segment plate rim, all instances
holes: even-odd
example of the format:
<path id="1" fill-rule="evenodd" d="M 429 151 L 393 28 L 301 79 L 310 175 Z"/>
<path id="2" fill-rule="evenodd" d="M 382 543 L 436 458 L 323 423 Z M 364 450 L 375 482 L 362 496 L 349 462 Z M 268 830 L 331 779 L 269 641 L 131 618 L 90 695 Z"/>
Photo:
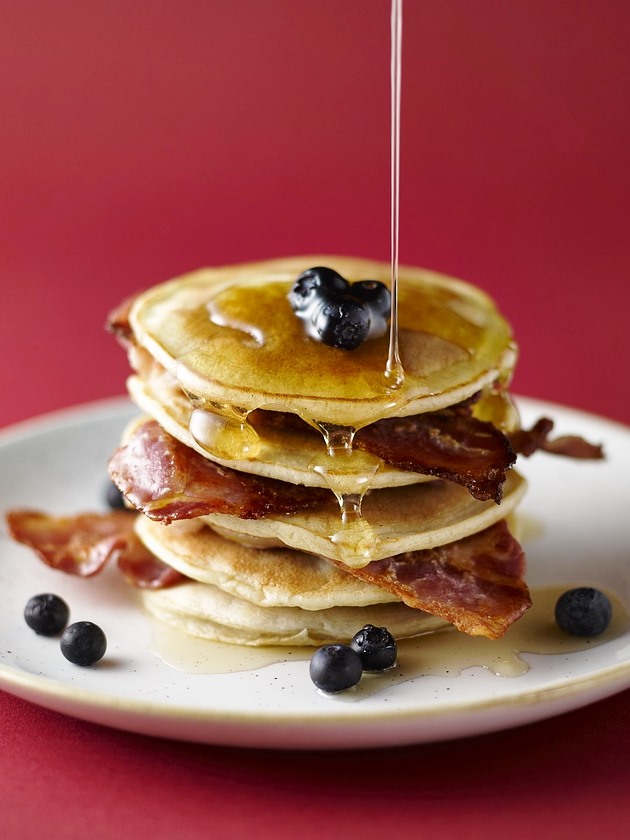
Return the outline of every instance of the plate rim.
<path id="1" fill-rule="evenodd" d="M 159 731 L 159 722 L 197 723 L 212 728 L 220 724 L 243 727 L 260 727 L 270 732 L 280 724 L 304 727 L 312 733 L 341 725 L 355 731 L 376 723 L 385 728 L 415 724 L 420 729 L 429 722 L 465 715 L 470 717 L 501 707 L 505 710 L 517 707 L 531 709 L 538 706 L 542 714 L 497 727 L 502 729 L 559 714 L 548 707 L 571 698 L 581 700 L 586 693 L 591 697 L 584 702 L 570 703 L 562 711 L 586 705 L 630 687 L 630 658 L 587 674 L 558 678 L 543 686 L 508 696 L 487 696 L 476 699 L 459 699 L 433 706 L 401 708 L 394 705 L 360 708 L 360 703 L 338 704 L 332 717 L 328 709 L 260 709 L 192 708 L 170 702 L 108 695 L 95 690 L 0 663 L 0 688 L 34 703 L 98 723 L 103 721 L 92 713 L 106 710 L 111 713 L 122 713 L 137 721 L 158 724 L 147 729 L 115 724 L 118 728 L 144 732 L 161 737 L 177 737 Z M 17 422 L 0 430 L 0 448 L 9 447 L 34 435 L 49 434 L 94 420 L 121 419 L 136 410 L 127 396 L 121 395 L 66 407 Z M 517 408 L 533 412 L 554 412 L 578 418 L 581 423 L 607 426 L 624 435 L 630 434 L 630 428 L 621 422 L 568 406 L 514 394 Z M 410 733 L 402 740 L 393 742 L 385 738 L 382 744 L 426 742 L 431 739 Z M 225 742 L 215 736 L 194 739 L 209 743 L 238 743 L 234 737 Z M 491 731 L 493 727 L 485 728 L 463 733 L 473 735 Z M 302 740 L 295 748 L 314 748 Z M 67 712 L 68 703 L 77 711 Z M 365 746 L 375 746 L 373 739 Z M 437 735 L 440 740 L 450 737 Z"/>

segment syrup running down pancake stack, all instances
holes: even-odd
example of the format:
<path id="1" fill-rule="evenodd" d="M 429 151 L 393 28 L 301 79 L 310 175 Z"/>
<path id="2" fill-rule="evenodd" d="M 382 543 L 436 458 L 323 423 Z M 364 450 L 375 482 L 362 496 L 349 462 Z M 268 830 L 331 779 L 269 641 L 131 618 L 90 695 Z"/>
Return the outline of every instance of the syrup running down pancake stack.
<path id="1" fill-rule="evenodd" d="M 369 338 L 350 350 L 319 342 L 289 302 L 297 278 L 312 267 L 328 266 L 349 282 L 389 280 L 389 265 L 353 258 L 308 256 L 196 271 L 149 290 L 112 316 L 110 325 L 128 350 L 133 373 L 128 382 L 130 394 L 143 413 L 130 428 L 110 464 L 110 474 L 131 505 L 139 511 L 135 532 L 153 555 L 186 577 L 173 586 L 142 592 L 146 609 L 163 621 L 200 637 L 243 644 L 310 644 L 347 640 L 365 623 L 388 627 L 395 636 L 410 636 L 450 624 L 467 633 L 498 637 L 529 607 L 522 551 L 505 523 L 524 493 L 524 481 L 513 468 L 519 437 L 518 416 L 506 391 L 517 355 L 509 327 L 485 294 L 466 283 L 419 269 L 400 269 L 399 346 L 404 377 L 392 387 L 384 372 L 389 351 L 387 333 Z"/>

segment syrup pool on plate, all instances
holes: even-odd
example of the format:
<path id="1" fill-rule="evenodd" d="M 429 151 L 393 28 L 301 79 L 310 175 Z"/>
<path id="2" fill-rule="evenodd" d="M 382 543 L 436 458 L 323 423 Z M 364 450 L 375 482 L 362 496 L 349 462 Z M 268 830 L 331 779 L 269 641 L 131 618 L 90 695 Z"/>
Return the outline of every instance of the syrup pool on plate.
<path id="1" fill-rule="evenodd" d="M 603 644 L 623 634 L 630 625 L 628 611 L 615 595 L 607 593 L 613 606 L 613 618 L 607 630 L 599 636 L 587 639 L 567 634 L 556 625 L 554 619 L 554 605 L 567 586 L 551 586 L 532 590 L 532 608 L 509 629 L 503 638 L 495 640 L 471 636 L 449 629 L 398 641 L 398 658 L 396 666 L 381 674 L 365 674 L 358 686 L 345 694 L 334 695 L 342 699 L 356 699 L 413 679 L 429 676 L 456 678 L 467 669 L 481 666 L 500 678 L 514 678 L 526 673 L 530 668 L 522 654 L 565 655 L 569 664 L 571 655 Z M 182 672 L 201 675 L 250 671 L 285 662 L 311 659 L 315 647 L 251 647 L 217 643 L 191 637 L 157 622 L 153 622 L 152 652 L 167 665 Z"/>

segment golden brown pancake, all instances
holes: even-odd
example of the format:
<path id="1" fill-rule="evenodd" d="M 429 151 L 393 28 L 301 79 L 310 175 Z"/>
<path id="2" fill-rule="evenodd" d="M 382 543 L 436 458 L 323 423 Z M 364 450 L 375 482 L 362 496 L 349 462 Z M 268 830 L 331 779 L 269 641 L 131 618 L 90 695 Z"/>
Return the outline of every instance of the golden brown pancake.
<path id="1" fill-rule="evenodd" d="M 387 357 L 387 336 L 369 340 L 352 352 L 345 352 L 310 339 L 288 304 L 287 295 L 298 274 L 311 266 L 331 265 L 349 280 L 368 279 L 389 280 L 389 264 L 346 257 L 311 256 L 290 258 L 211 269 L 202 269 L 150 289 L 136 299 L 129 316 L 136 341 L 171 372 L 196 405 L 217 411 L 222 408 L 247 412 L 257 408 L 290 411 L 310 420 L 359 427 L 380 417 L 433 411 L 462 401 L 498 379 L 507 379 L 513 368 L 516 352 L 510 329 L 489 297 L 468 283 L 424 270 L 404 267 L 400 268 L 399 321 L 400 351 L 406 375 L 404 385 L 394 392 L 387 391 L 383 374 Z"/>
<path id="2" fill-rule="evenodd" d="M 312 468 L 322 457 L 322 437 L 311 430 L 302 431 L 294 428 L 277 429 L 272 427 L 258 430 L 260 447 L 254 457 L 230 459 L 210 455 L 192 436 L 189 426 L 193 408 L 183 393 L 175 386 L 171 387 L 169 395 L 165 395 L 165 385 L 163 380 L 158 391 L 154 385 L 156 378 L 155 374 L 151 379 L 134 376 L 129 378 L 127 385 L 131 397 L 140 408 L 156 420 L 170 434 L 194 450 L 216 462 L 237 470 L 302 485 L 326 487 L 327 483 L 320 472 Z M 358 463 L 354 471 L 347 476 L 350 487 L 361 471 L 374 473 L 371 483 L 372 488 L 399 486 L 431 480 L 429 476 L 397 469 L 380 462 L 378 458 L 362 452 L 357 459 Z"/>
<path id="3" fill-rule="evenodd" d="M 513 470 L 508 477 L 500 506 L 491 501 L 483 502 L 473 499 L 465 489 L 450 482 L 437 482 L 373 491 L 363 500 L 361 520 L 344 528 L 340 520 L 338 505 L 332 501 L 329 506 L 290 515 L 271 515 L 258 519 L 243 519 L 223 514 L 212 514 L 202 517 L 207 524 L 219 527 L 230 533 L 275 540 L 287 546 L 340 561 L 351 568 L 360 568 L 373 560 L 446 544 L 480 531 L 514 511 L 526 488 L 525 480 Z"/>
<path id="4" fill-rule="evenodd" d="M 396 596 L 379 587 L 364 582 L 320 557 L 289 548 L 253 548 L 223 537 L 198 519 L 173 523 L 168 526 L 154 522 L 145 517 L 138 517 L 136 532 L 146 546 L 161 560 L 193 580 L 213 585 L 225 592 L 263 607 L 298 607 L 308 610 L 327 609 L 334 606 L 360 606 L 397 601 Z"/>

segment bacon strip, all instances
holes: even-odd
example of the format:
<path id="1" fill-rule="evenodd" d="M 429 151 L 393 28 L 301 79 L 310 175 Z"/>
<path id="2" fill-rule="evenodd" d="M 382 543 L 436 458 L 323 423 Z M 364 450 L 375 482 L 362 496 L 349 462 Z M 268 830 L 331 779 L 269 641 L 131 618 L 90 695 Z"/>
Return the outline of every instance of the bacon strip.
<path id="1" fill-rule="evenodd" d="M 592 460 L 593 459 L 604 459 L 604 453 L 603 446 L 599 444 L 593 444 L 579 436 L 571 435 L 564 435 L 550 441 L 546 441 L 542 449 L 549 454 L 560 455 L 578 459 Z"/>
<path id="2" fill-rule="evenodd" d="M 402 470 L 418 473 L 452 481 L 466 487 L 473 497 L 483 501 L 490 499 L 500 503 L 507 470 L 515 463 L 516 455 L 507 437 L 489 422 L 481 421 L 471 415 L 472 399 L 446 410 L 407 417 L 382 419 L 357 431 L 353 442 L 356 448 L 369 452 L 388 464 Z M 289 428 L 315 432 L 312 428 L 298 417 L 284 412 L 256 411 L 249 416 L 253 424 L 263 428 Z"/>
<path id="3" fill-rule="evenodd" d="M 518 454 L 528 457 L 538 450 L 579 459 L 600 459 L 604 457 L 602 447 L 590 443 L 578 436 L 564 436 L 548 440 L 554 424 L 549 418 L 540 418 L 530 430 L 521 429 L 506 435 L 489 422 L 479 420 L 472 415 L 472 407 L 478 395 L 446 410 L 407 417 L 382 419 L 357 431 L 354 440 L 354 447 L 367 451 L 396 468 L 452 481 L 467 488 L 473 497 L 483 501 L 490 499 L 500 503 L 507 470 L 512 467 Z M 249 417 L 255 426 L 276 429 L 291 428 L 315 433 L 311 427 L 294 414 L 269 411 L 255 411 Z"/>
<path id="4" fill-rule="evenodd" d="M 481 532 L 452 543 L 432 549 L 410 552 L 372 562 L 360 569 L 346 569 L 353 575 L 394 593 L 410 606 L 443 618 L 450 622 L 459 630 L 468 634 L 499 638 L 532 605 L 528 590 L 522 577 L 524 570 L 524 554 L 520 546 L 510 533 L 505 521 L 500 521 Z"/>
<path id="5" fill-rule="evenodd" d="M 30 510 L 13 510 L 6 515 L 9 532 L 14 539 L 32 548 L 48 566 L 72 574 L 87 577 L 98 573 L 109 560 L 117 556 L 133 531 L 134 514 L 123 511 L 115 511 L 105 514 L 88 513 L 65 517 L 52 515 Z"/>
<path id="6" fill-rule="evenodd" d="M 538 450 L 544 451 L 551 454 L 561 455 L 578 459 L 604 459 L 603 446 L 590 443 L 580 436 L 568 435 L 549 440 L 549 435 L 553 429 L 554 423 L 551 419 L 544 417 L 538 420 L 530 430 L 521 429 L 510 434 L 510 439 L 513 447 L 518 453 L 528 457 Z"/>
<path id="7" fill-rule="evenodd" d="M 456 411 L 447 410 L 407 417 L 382 419 L 357 431 L 354 443 L 357 448 L 367 450 L 387 463 L 400 469 L 420 473 L 455 482 L 467 488 L 473 497 L 480 500 L 493 499 L 496 503 L 500 503 L 507 470 L 516 462 L 516 455 L 507 437 L 490 423 Z"/>
<path id="8" fill-rule="evenodd" d="M 328 490 L 291 485 L 278 480 L 254 476 L 221 466 L 207 459 L 169 435 L 152 419 L 138 426 L 127 444 L 116 451 L 109 464 L 110 476 L 133 507 L 155 520 L 167 522 L 215 513 L 231 514 L 244 519 L 258 519 L 270 513 L 287 514 L 313 507 L 332 498 Z"/>
<path id="9" fill-rule="evenodd" d="M 69 574 L 85 577 L 89 577 L 99 573 L 108 562 L 116 561 L 124 576 L 137 587 L 154 588 L 170 586 L 184 579 L 180 574 L 160 561 L 140 542 L 133 529 L 136 516 L 132 512 L 114 511 L 103 513 L 87 513 L 70 516 L 55 516 L 33 510 L 12 510 L 6 516 L 9 533 L 17 541 L 33 549 L 46 565 Z"/>
<path id="10" fill-rule="evenodd" d="M 444 618 L 466 633 L 497 638 L 530 606 L 529 594 L 523 580 L 524 556 L 520 547 L 510 534 L 504 522 L 500 522 L 480 533 L 441 547 L 408 553 L 372 562 L 363 568 L 350 570 L 341 563 L 336 564 L 357 577 L 393 592 L 410 606 Z M 107 562 L 115 561 L 128 582 L 137 587 L 155 589 L 176 585 L 187 578 L 158 559 L 142 544 L 133 531 L 134 513 L 117 511 L 101 514 L 94 513 L 63 517 L 27 510 L 15 510 L 7 514 L 10 536 L 34 550 L 47 565 L 66 573 L 87 577 L 99 573 Z"/>

